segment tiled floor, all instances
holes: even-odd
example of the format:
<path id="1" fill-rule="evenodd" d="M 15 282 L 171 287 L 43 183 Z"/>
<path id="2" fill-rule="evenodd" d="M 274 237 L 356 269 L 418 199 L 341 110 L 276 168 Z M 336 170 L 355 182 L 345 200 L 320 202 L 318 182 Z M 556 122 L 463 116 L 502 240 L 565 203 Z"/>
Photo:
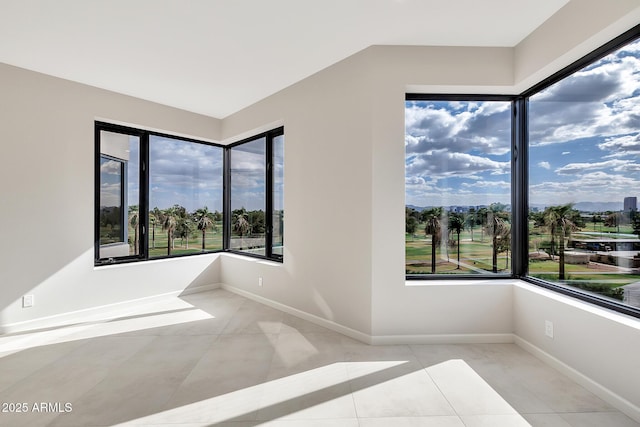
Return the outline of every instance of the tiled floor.
<path id="1" fill-rule="evenodd" d="M 228 292 L 215 290 L 139 307 L 136 311 L 120 312 L 114 319 L 25 334 L 0 336 L 0 401 L 7 412 L 0 412 L 0 425 L 7 426 L 235 426 L 259 426 L 312 427 L 320 426 L 387 427 L 528 426 L 640 426 L 620 412 L 516 346 L 511 344 L 370 346 Z"/>

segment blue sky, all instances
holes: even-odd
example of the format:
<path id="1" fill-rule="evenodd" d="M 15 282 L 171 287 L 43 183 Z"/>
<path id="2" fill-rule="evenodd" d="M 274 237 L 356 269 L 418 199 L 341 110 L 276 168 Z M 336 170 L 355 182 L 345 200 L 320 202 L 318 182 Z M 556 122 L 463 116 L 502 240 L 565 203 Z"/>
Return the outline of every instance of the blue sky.
<path id="1" fill-rule="evenodd" d="M 233 147 L 231 151 L 231 210 L 239 209 L 243 207 L 249 210 L 265 210 L 265 182 L 266 138 L 261 138 L 251 142 Z"/>
<path id="2" fill-rule="evenodd" d="M 207 205 L 210 211 L 222 211 L 222 174 L 223 150 L 219 147 L 195 143 L 152 135 L 149 141 L 149 186 L 150 190 L 149 203 L 150 208 L 164 209 L 177 204 L 183 206 L 190 212 Z"/>
<path id="3" fill-rule="evenodd" d="M 190 212 L 205 206 L 211 211 L 222 211 L 223 148 L 153 135 L 149 139 L 149 204 L 150 208 L 166 209 L 176 204 L 183 206 Z M 231 151 L 232 191 L 232 210 L 244 207 L 248 210 L 265 210 L 265 137 L 234 147 Z M 101 163 L 101 206 L 119 206 L 120 188 L 120 162 L 109 160 Z M 137 137 L 130 137 L 128 144 L 128 202 L 130 206 L 139 204 L 139 173 L 138 169 L 139 157 L 139 142 Z M 274 141 L 275 170 L 274 191 L 274 209 L 282 209 L 283 201 L 283 186 L 284 136 L 279 136 Z"/>
<path id="4" fill-rule="evenodd" d="M 406 192 L 406 203 L 418 206 L 480 205 L 495 202 L 510 203 L 510 147 L 511 143 L 510 102 L 420 102 L 408 101 L 405 108 Z"/>
<path id="5" fill-rule="evenodd" d="M 530 99 L 530 205 L 547 205 L 571 202 L 615 202 L 621 204 L 625 196 L 640 196 L 640 133 L 640 43 L 636 41 L 537 94 Z M 419 102 L 407 101 L 405 111 L 406 133 L 406 204 L 421 206 L 442 205 L 476 205 L 496 202 L 509 203 L 510 181 L 509 167 L 510 126 L 507 103 L 487 102 Z"/>

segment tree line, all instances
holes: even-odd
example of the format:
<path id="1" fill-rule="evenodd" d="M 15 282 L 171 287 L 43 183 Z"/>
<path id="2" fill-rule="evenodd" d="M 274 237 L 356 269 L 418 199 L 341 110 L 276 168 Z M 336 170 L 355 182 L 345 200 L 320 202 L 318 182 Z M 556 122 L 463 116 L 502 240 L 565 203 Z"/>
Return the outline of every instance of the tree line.
<path id="1" fill-rule="evenodd" d="M 474 228 L 479 226 L 482 234 L 481 241 L 485 234 L 491 237 L 492 251 L 492 270 L 497 273 L 497 255 L 510 249 L 510 237 L 511 231 L 510 216 L 503 204 L 495 203 L 487 207 L 470 208 L 468 212 L 445 212 L 444 207 L 431 207 L 420 211 L 406 206 L 406 232 L 414 236 L 422 225 L 425 236 L 431 237 L 431 271 L 435 273 L 436 248 L 440 245 L 443 236 L 447 236 L 449 246 L 457 246 L 458 268 L 460 264 L 460 233 L 465 230 L 469 230 L 472 242 L 474 238 Z M 552 261 L 556 255 L 559 263 L 558 280 L 566 280 L 565 263 L 565 251 L 567 244 L 571 239 L 572 233 L 586 227 L 587 221 L 571 202 L 567 204 L 550 206 L 539 212 L 529 211 L 529 219 L 533 227 L 548 233 L 550 239 L 544 246 Z M 615 228 L 622 224 L 630 225 L 634 234 L 640 235 L 640 217 L 636 210 L 628 212 L 608 212 L 591 216 L 591 221 L 595 223 L 600 221 L 607 227 Z M 451 236 L 457 236 L 457 241 L 453 240 Z"/>
<path id="2" fill-rule="evenodd" d="M 436 248 L 441 244 L 444 236 L 448 245 L 457 247 L 457 269 L 460 269 L 460 234 L 466 229 L 470 230 L 472 242 L 474 238 L 474 227 L 480 226 L 482 242 L 485 234 L 491 237 L 492 249 L 492 271 L 497 274 L 498 268 L 497 261 L 499 252 L 507 252 L 510 248 L 510 237 L 511 233 L 510 216 L 506 205 L 499 203 L 494 203 L 487 207 L 476 209 L 471 207 L 467 213 L 445 211 L 443 207 L 432 207 L 420 211 L 406 206 L 406 232 L 414 236 L 422 224 L 424 228 L 424 234 L 431 237 L 431 273 L 436 273 Z"/>
<path id="3" fill-rule="evenodd" d="M 199 231 L 202 235 L 201 243 L 203 253 L 206 249 L 206 231 L 218 232 L 218 225 L 223 219 L 223 214 L 216 210 L 211 212 L 206 206 L 190 212 L 183 206 L 176 204 L 163 210 L 156 207 L 149 212 L 150 238 L 151 248 L 156 249 L 156 228 L 167 234 L 167 255 L 170 256 L 172 249 L 175 249 L 175 240 L 180 238 L 188 250 L 189 244 L 189 238 L 195 237 Z M 244 207 L 232 211 L 231 233 L 241 237 L 256 235 L 263 235 L 265 231 L 265 215 L 263 210 L 256 210 L 248 211 Z M 134 234 L 132 243 L 136 254 L 139 250 L 139 210 L 138 205 L 129 207 L 129 214 L 128 221 Z"/>
<path id="4" fill-rule="evenodd" d="M 183 244 L 186 242 L 186 247 L 188 248 L 190 237 L 194 237 L 198 231 L 202 233 L 202 251 L 205 251 L 206 241 L 206 231 L 210 229 L 215 232 L 218 230 L 217 223 L 222 220 L 222 214 L 218 211 L 210 211 L 207 207 L 199 208 L 191 212 L 181 205 L 176 204 L 163 210 L 156 207 L 149 212 L 149 223 L 151 235 L 151 248 L 155 249 L 156 245 L 156 229 L 159 229 L 167 234 L 167 255 L 170 256 L 172 251 L 175 247 L 175 238 L 181 239 Z M 129 206 L 128 222 L 134 234 L 132 243 L 136 254 L 139 253 L 139 206 Z"/>

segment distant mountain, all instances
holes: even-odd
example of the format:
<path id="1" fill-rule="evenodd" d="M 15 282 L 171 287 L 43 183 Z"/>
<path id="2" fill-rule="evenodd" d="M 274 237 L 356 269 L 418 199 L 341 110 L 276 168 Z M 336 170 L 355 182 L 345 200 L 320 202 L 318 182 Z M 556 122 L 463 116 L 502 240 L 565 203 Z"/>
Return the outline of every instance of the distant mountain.
<path id="1" fill-rule="evenodd" d="M 414 205 L 406 205 L 406 208 L 410 208 L 415 210 L 419 212 L 420 212 L 426 209 L 431 208 L 429 207 L 422 207 Z"/>
<path id="2" fill-rule="evenodd" d="M 598 212 L 615 211 L 619 211 L 623 209 L 623 202 L 578 202 L 574 204 L 574 208 L 580 211 L 585 212 Z M 540 211 L 544 210 L 547 205 L 533 204 L 529 206 L 532 208 L 536 208 Z"/>
<path id="3" fill-rule="evenodd" d="M 575 208 L 581 211 L 592 212 L 616 211 L 623 210 L 623 202 L 580 202 L 575 204 Z"/>
<path id="4" fill-rule="evenodd" d="M 480 205 L 476 206 L 464 205 L 451 205 L 444 207 L 448 210 L 451 211 L 466 212 L 471 207 L 478 209 L 483 207 L 487 208 L 489 205 Z M 420 212 L 426 209 L 430 209 L 436 206 L 419 206 L 408 204 L 410 205 L 406 205 L 406 208 L 410 208 Z M 507 211 L 510 211 L 510 204 L 505 205 Z"/>
<path id="5" fill-rule="evenodd" d="M 619 211 L 623 209 L 623 202 L 579 202 L 574 204 L 574 208 L 580 211 L 587 212 L 594 212 Z M 432 208 L 434 206 L 426 206 L 406 205 L 407 208 L 411 208 L 419 212 L 423 211 L 423 210 Z M 541 204 L 531 204 L 530 207 L 532 209 L 537 209 L 538 211 L 542 211 L 548 206 Z M 468 209 L 468 206 L 463 207 Z M 487 208 L 487 205 L 483 206 Z"/>

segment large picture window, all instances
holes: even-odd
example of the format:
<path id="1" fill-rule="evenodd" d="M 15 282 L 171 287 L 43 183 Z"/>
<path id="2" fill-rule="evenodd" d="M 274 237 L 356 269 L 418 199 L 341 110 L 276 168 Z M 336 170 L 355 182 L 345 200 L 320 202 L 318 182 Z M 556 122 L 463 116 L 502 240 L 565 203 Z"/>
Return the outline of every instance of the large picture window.
<path id="1" fill-rule="evenodd" d="M 529 275 L 636 307 L 640 307 L 640 217 L 637 210 L 637 198 L 640 194 L 640 119 L 640 41 L 634 41 L 579 69 L 528 98 L 529 122 Z"/>
<path id="2" fill-rule="evenodd" d="M 406 274 L 408 279 L 455 277 L 474 274 L 514 277 L 621 312 L 640 317 L 640 215 L 637 210 L 640 192 L 640 31 L 639 25 L 520 95 L 435 95 L 407 94 L 405 106 L 405 198 Z"/>
<path id="3" fill-rule="evenodd" d="M 99 265 L 148 259 L 189 255 L 217 251 L 238 251 L 248 255 L 279 260 L 283 258 L 283 171 L 284 135 L 282 127 L 227 146 L 105 123 L 96 123 L 96 157 L 95 264 Z"/>
<path id="4" fill-rule="evenodd" d="M 411 276 L 438 274 L 509 274 L 511 246 L 511 104 L 510 100 L 434 99 L 412 95 L 405 104 L 406 132 L 405 142 L 406 186 L 406 238 L 405 242 L 406 273 Z"/>
<path id="5" fill-rule="evenodd" d="M 223 189 L 223 147 L 215 146 L 156 135 L 151 135 L 149 142 L 149 231 L 149 256 L 153 257 L 202 252 L 222 249 Z"/>

